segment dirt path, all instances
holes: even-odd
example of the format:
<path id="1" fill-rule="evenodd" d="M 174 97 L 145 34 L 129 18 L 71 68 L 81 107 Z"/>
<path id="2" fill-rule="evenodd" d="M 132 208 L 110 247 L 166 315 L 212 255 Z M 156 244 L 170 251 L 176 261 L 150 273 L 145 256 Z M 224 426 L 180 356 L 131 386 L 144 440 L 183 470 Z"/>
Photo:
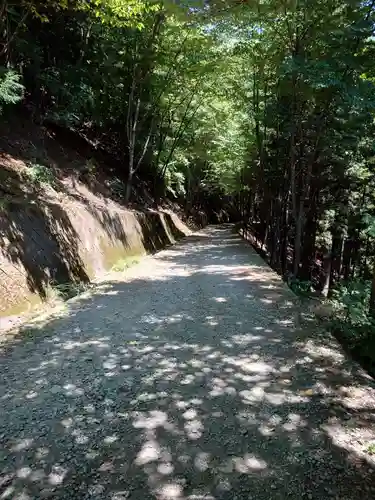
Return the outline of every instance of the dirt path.
<path id="1" fill-rule="evenodd" d="M 71 302 L 68 316 L 50 319 L 41 330 L 29 329 L 26 339 L 9 346 L 1 356 L 0 413 L 0 499 L 122 499 L 147 500 L 153 498 L 164 500 L 199 499 L 342 499 L 375 498 L 375 475 L 371 459 L 363 452 L 373 437 L 374 393 L 367 377 L 346 359 L 327 336 L 311 338 L 293 328 L 294 298 L 261 258 L 227 228 L 209 228 L 179 245 L 145 260 L 122 276 L 102 284 L 94 295 Z"/>

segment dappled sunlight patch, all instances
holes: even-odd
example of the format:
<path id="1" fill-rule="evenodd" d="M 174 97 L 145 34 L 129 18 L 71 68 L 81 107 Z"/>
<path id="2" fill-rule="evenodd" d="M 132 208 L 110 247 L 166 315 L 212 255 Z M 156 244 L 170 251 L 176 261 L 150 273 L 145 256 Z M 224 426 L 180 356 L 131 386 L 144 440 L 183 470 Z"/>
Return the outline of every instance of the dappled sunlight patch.
<path id="1" fill-rule="evenodd" d="M 366 445 L 375 439 L 375 432 L 373 428 L 369 427 L 364 427 L 354 420 L 351 422 L 346 421 L 342 422 L 338 417 L 332 417 L 329 421 L 322 426 L 322 428 L 327 434 L 332 441 L 333 444 L 350 452 L 353 453 L 353 458 L 358 457 L 358 453 L 361 457 L 360 451 L 363 451 L 363 455 L 369 463 L 375 464 L 375 457 L 369 457 L 366 451 Z"/>
<path id="2" fill-rule="evenodd" d="M 210 462 L 211 458 L 209 453 L 203 452 L 198 452 L 194 459 L 194 466 L 198 471 L 202 472 L 208 470 L 210 466 Z"/>
<path id="3" fill-rule="evenodd" d="M 196 410 L 194 409 L 190 409 L 186 411 L 182 415 L 185 420 L 192 420 L 196 418 L 197 416 L 198 415 Z"/>
<path id="4" fill-rule="evenodd" d="M 244 371 L 249 373 L 268 374 L 273 373 L 275 370 L 273 366 L 261 360 L 257 361 L 251 361 L 234 359 L 231 363 L 240 368 Z"/>
<path id="5" fill-rule="evenodd" d="M 18 452 L 30 449 L 32 446 L 34 442 L 34 440 L 30 438 L 24 438 L 16 441 L 10 448 L 12 452 Z"/>
<path id="6" fill-rule="evenodd" d="M 183 385 L 193 385 L 191 384 L 195 383 L 196 377 L 193 375 L 190 374 L 185 376 L 180 380 L 180 384 Z"/>
<path id="7" fill-rule="evenodd" d="M 103 441 L 106 445 L 111 445 L 118 441 L 119 437 L 116 435 L 109 435 L 105 437 Z"/>
<path id="8" fill-rule="evenodd" d="M 153 314 L 148 314 L 141 317 L 140 321 L 145 323 L 154 324 L 162 323 L 163 321 L 163 319 Z"/>
<path id="9" fill-rule="evenodd" d="M 191 440 L 195 440 L 199 439 L 202 435 L 203 433 L 204 427 L 201 421 L 197 419 L 193 419 L 186 422 L 185 421 L 184 427 L 187 437 Z"/>
<path id="10" fill-rule="evenodd" d="M 363 387 L 352 385 L 347 384 L 346 386 L 342 386 L 338 388 L 337 395 L 340 399 L 341 404 L 348 409 L 361 409 L 366 408 L 375 413 L 375 387 Z"/>
<path id="11" fill-rule="evenodd" d="M 235 335 L 231 336 L 231 342 L 234 344 L 245 347 L 246 346 L 251 343 L 261 341 L 264 337 L 262 336 L 251 334 L 247 334 Z M 224 342 L 223 340 L 222 343 Z"/>
<path id="12" fill-rule="evenodd" d="M 65 468 L 59 465 L 54 465 L 51 472 L 48 476 L 48 483 L 54 486 L 62 484 L 67 473 L 68 473 L 68 469 Z"/>
<path id="13" fill-rule="evenodd" d="M 293 413 L 292 413 L 287 416 L 288 420 L 282 424 L 282 427 L 285 431 L 290 432 L 296 431 L 298 428 L 305 427 L 308 425 L 307 421 L 301 417 L 301 415 Z"/>
<path id="14" fill-rule="evenodd" d="M 226 264 L 221 265 L 217 264 L 218 265 L 207 265 L 200 268 L 199 273 L 216 274 L 235 274 L 240 272 L 244 270 L 244 266 L 232 265 L 229 264 L 225 265 Z"/>
<path id="15" fill-rule="evenodd" d="M 118 290 L 107 290 L 109 291 L 105 291 L 101 292 L 102 295 L 113 296 L 120 294 Z"/>
<path id="16" fill-rule="evenodd" d="M 78 387 L 74 384 L 72 383 L 68 383 L 63 386 L 63 388 L 65 391 L 65 395 L 68 396 L 82 396 L 84 393 L 85 392 L 83 388 Z"/>
<path id="17" fill-rule="evenodd" d="M 159 427 L 165 427 L 168 422 L 168 417 L 167 413 L 159 410 L 151 410 L 150 412 L 144 413 L 134 412 L 133 417 L 133 426 L 134 428 L 151 430 L 155 429 Z"/>
<path id="18" fill-rule="evenodd" d="M 274 301 L 272 299 L 266 298 L 262 298 L 258 300 L 260 300 L 260 302 L 261 302 L 268 305 L 273 303 Z"/>
<path id="19" fill-rule="evenodd" d="M 213 298 L 214 301 L 220 303 L 228 302 L 226 301 L 228 300 L 224 297 L 217 297 Z"/>
<path id="20" fill-rule="evenodd" d="M 262 459 L 251 454 L 246 454 L 242 457 L 233 457 L 227 464 L 224 469 L 225 472 L 234 471 L 243 474 L 258 473 L 267 470 L 267 463 Z"/>
<path id="21" fill-rule="evenodd" d="M 202 493 L 203 494 L 197 493 L 192 494 L 185 497 L 186 499 L 187 500 L 215 500 L 218 498 L 216 497 L 215 497 L 210 494 Z"/>
<path id="22" fill-rule="evenodd" d="M 25 398 L 31 400 L 29 399 L 34 399 L 38 397 L 39 393 L 36 391 L 30 391 L 25 394 Z"/>
<path id="23" fill-rule="evenodd" d="M 310 339 L 306 342 L 299 348 L 308 354 L 315 359 L 319 357 L 328 359 L 334 364 L 339 364 L 344 362 L 345 358 L 344 354 L 341 349 L 338 345 L 325 345 L 312 339 Z"/>
<path id="24" fill-rule="evenodd" d="M 74 439 L 75 444 L 84 445 L 88 443 L 89 443 L 90 439 L 81 429 L 73 429 L 71 433 L 71 435 Z"/>
<path id="25" fill-rule="evenodd" d="M 258 386 L 254 386 L 249 390 L 245 390 L 238 392 L 242 399 L 243 397 L 243 402 L 246 404 L 256 403 L 257 402 L 262 401 L 265 396 L 265 392 L 263 388 Z"/>
<path id="26" fill-rule="evenodd" d="M 219 323 L 219 319 L 217 317 L 213 316 L 206 316 L 205 320 L 206 318 L 205 324 L 211 326 L 217 326 Z"/>
<path id="27" fill-rule="evenodd" d="M 99 338 L 89 340 L 85 341 L 67 341 L 55 344 L 60 348 L 66 350 L 75 350 L 79 348 L 85 349 L 94 346 L 99 349 L 110 349 L 109 338 L 107 337 L 101 339 Z"/>
<path id="28" fill-rule="evenodd" d="M 284 319 L 280 320 L 281 319 L 275 320 L 275 324 L 279 325 L 283 327 L 294 327 L 295 325 L 295 323 L 294 318 L 286 318 L 288 319 Z"/>
<path id="29" fill-rule="evenodd" d="M 170 463 L 160 463 L 157 467 L 157 472 L 163 476 L 165 476 L 173 474 L 174 470 L 174 466 Z"/>
<path id="30" fill-rule="evenodd" d="M 71 428 L 74 422 L 72 417 L 68 417 L 61 420 L 61 425 L 66 429 L 67 429 Z"/>
<path id="31" fill-rule="evenodd" d="M 29 467 L 20 467 L 16 472 L 16 476 L 19 478 L 26 479 L 32 472 L 31 468 Z"/>
<path id="32" fill-rule="evenodd" d="M 157 498 L 161 500 L 175 500 L 182 499 L 183 497 L 183 488 L 180 484 L 176 483 L 172 483 L 161 486 L 157 491 Z"/>
<path id="33" fill-rule="evenodd" d="M 135 460 L 136 465 L 144 465 L 153 462 L 157 461 L 160 457 L 161 451 L 159 444 L 155 441 L 149 441 L 144 443 Z"/>

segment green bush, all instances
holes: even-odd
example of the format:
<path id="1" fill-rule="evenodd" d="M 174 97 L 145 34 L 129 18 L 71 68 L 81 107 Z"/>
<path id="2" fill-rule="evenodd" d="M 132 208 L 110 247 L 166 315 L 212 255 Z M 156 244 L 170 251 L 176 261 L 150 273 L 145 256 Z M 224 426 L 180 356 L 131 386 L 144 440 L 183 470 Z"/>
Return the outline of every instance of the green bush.
<path id="1" fill-rule="evenodd" d="M 371 287 L 371 282 L 357 279 L 341 284 L 334 290 L 333 295 L 332 302 L 336 310 L 335 318 L 331 322 L 332 331 L 352 355 L 370 374 L 375 375 L 375 322 L 369 314 L 369 302 Z"/>
<path id="2" fill-rule="evenodd" d="M 122 272 L 124 271 L 133 265 L 137 264 L 139 261 L 138 259 L 133 257 L 129 257 L 129 258 L 120 259 L 117 263 L 113 265 L 111 270 L 115 272 Z"/>
<path id="3" fill-rule="evenodd" d="M 344 321 L 344 322 L 354 326 L 367 326 L 373 322 L 368 314 L 369 301 L 371 290 L 371 282 L 364 280 L 352 280 L 340 284 L 333 292 L 332 301 L 338 312 L 338 321 Z"/>
<path id="4" fill-rule="evenodd" d="M 311 281 L 307 281 L 298 279 L 299 278 L 293 278 L 295 279 L 291 279 L 288 283 L 289 286 L 296 295 L 304 297 L 308 297 L 311 295 L 312 285 Z"/>
<path id="5" fill-rule="evenodd" d="M 55 181 L 55 177 L 51 169 L 43 165 L 36 163 L 30 163 L 28 169 L 28 174 L 32 181 L 36 184 L 43 184 L 54 185 Z"/>
<path id="6" fill-rule="evenodd" d="M 22 100 L 24 91 L 24 86 L 20 82 L 20 75 L 12 70 L 0 67 L 0 112 L 1 112 L 3 105 L 14 104 Z"/>
<path id="7" fill-rule="evenodd" d="M 65 301 L 78 295 L 82 293 L 87 290 L 88 286 L 86 283 L 74 282 L 70 282 L 62 283 L 50 282 L 50 286 L 52 290 L 61 300 Z"/>

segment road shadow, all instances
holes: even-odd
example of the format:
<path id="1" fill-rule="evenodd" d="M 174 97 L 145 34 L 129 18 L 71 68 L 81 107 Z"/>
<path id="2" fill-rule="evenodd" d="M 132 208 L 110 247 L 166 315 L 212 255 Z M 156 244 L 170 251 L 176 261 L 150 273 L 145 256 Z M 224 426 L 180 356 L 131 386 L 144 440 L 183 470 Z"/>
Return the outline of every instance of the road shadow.
<path id="1" fill-rule="evenodd" d="M 365 436 L 374 426 L 374 400 L 357 408 L 347 394 L 371 387 L 370 379 L 344 356 L 331 338 L 299 331 L 293 326 L 294 310 L 293 295 L 263 261 L 236 236 L 216 228 L 194 236 L 152 259 L 153 274 L 141 270 L 126 282 L 105 282 L 93 292 L 71 302 L 65 316 L 52 318 L 24 328 L 22 342 L 11 341 L 4 348 L 0 362 L 3 379 L 0 391 L 1 478 L 0 491 L 4 498 L 82 498 L 139 499 L 284 499 L 371 498 L 375 495 L 374 465 L 352 447 L 346 436 L 352 421 Z"/>

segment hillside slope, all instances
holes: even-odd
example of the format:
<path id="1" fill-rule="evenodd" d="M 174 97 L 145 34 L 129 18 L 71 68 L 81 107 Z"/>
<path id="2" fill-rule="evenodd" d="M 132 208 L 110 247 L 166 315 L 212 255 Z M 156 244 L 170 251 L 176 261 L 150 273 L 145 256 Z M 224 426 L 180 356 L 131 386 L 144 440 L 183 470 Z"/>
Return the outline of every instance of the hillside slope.
<path id="1" fill-rule="evenodd" d="M 145 206 L 144 210 L 129 210 L 119 203 L 122 185 L 119 180 L 104 174 L 110 170 L 106 164 L 105 169 L 86 152 L 86 156 L 56 139 L 53 133 L 45 127 L 32 127 L 23 121 L 19 126 L 2 131 L 0 142 L 0 275 L 0 316 L 14 315 L 26 310 L 47 297 L 49 288 L 62 283 L 86 283 L 110 268 L 118 261 L 129 256 L 139 255 L 162 248 L 189 232 L 188 228 L 167 204 L 164 208 L 151 209 L 152 200 L 143 186 L 137 194 L 138 206 Z"/>

